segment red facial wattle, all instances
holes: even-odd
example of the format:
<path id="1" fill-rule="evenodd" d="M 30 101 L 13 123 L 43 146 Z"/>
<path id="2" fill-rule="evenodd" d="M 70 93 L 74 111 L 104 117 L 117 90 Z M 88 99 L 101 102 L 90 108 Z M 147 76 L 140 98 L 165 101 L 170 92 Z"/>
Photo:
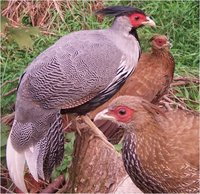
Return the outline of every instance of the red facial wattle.
<path id="1" fill-rule="evenodd" d="M 167 40 L 161 39 L 155 39 L 155 42 L 157 46 L 161 47 L 168 42 L 165 41 Z"/>
<path id="2" fill-rule="evenodd" d="M 133 13 L 135 14 L 131 14 L 129 17 L 131 23 L 134 28 L 137 28 L 141 26 L 142 24 L 142 22 L 146 21 L 146 16 L 140 13 Z"/>

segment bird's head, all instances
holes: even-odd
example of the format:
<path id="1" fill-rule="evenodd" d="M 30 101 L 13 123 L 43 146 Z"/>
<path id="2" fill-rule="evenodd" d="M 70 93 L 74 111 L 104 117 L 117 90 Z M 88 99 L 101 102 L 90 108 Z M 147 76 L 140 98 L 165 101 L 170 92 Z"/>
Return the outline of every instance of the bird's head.
<path id="1" fill-rule="evenodd" d="M 140 97 L 132 96 L 120 96 L 111 102 L 107 109 L 105 109 L 96 115 L 95 120 L 94 118 L 95 121 L 100 120 L 109 120 L 117 124 L 127 130 L 146 130 L 146 126 L 150 124 L 151 122 L 153 126 L 154 125 L 156 120 L 154 119 L 160 114 L 164 114 L 154 105 L 153 105 L 147 101 Z"/>
<path id="2" fill-rule="evenodd" d="M 170 49 L 172 45 L 169 41 L 168 37 L 164 35 L 155 35 L 150 39 L 150 43 L 152 47 L 152 48 L 157 49 L 165 49 L 169 50 Z"/>
<path id="3" fill-rule="evenodd" d="M 148 26 L 154 27 L 156 26 L 154 21 L 141 10 L 140 9 L 128 6 L 111 6 L 97 11 L 96 14 L 100 14 L 109 16 L 120 17 L 127 17 L 132 27 L 132 28 L 136 29 L 140 27 L 146 25 L 150 25 Z"/>

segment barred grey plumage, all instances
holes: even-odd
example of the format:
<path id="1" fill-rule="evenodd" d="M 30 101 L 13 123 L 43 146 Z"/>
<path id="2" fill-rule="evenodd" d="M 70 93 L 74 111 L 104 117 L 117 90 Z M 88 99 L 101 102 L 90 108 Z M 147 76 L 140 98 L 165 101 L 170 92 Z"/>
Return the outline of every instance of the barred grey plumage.
<path id="1" fill-rule="evenodd" d="M 14 123 L 8 140 L 7 151 L 7 162 L 10 175 L 14 182 L 22 191 L 27 191 L 23 179 L 24 162 L 26 160 L 31 173 L 37 181 L 39 177 L 45 180 L 49 178 L 54 167 L 60 163 L 62 159 L 64 150 L 64 136 L 62 130 L 62 123 L 60 111 L 74 113 L 84 114 L 98 106 L 115 94 L 125 81 L 128 76 L 135 68 L 139 58 L 140 48 L 138 41 L 135 37 L 136 33 L 135 29 L 142 25 L 154 25 L 155 23 L 147 17 L 144 13 L 134 9 L 128 9 L 127 16 L 125 12 L 127 8 L 125 7 L 122 16 L 117 16 L 111 28 L 103 30 L 88 30 L 71 33 L 61 38 L 53 45 L 40 54 L 26 69 L 20 81 L 17 94 L 16 105 L 16 113 Z M 134 26 L 134 14 L 141 15 L 140 26 Z M 114 12 L 121 11 L 123 7 L 113 7 Z"/>
<path id="2" fill-rule="evenodd" d="M 41 139 L 39 143 L 40 147 L 40 151 L 38 157 L 37 166 L 38 164 L 38 175 L 42 178 L 47 180 L 49 179 L 51 174 L 54 167 L 55 166 L 59 165 L 62 160 L 64 152 L 64 135 L 62 132 L 62 119 L 59 113 L 57 113 L 56 118 L 56 119 L 49 130 L 48 131 L 47 135 L 42 139 Z"/>

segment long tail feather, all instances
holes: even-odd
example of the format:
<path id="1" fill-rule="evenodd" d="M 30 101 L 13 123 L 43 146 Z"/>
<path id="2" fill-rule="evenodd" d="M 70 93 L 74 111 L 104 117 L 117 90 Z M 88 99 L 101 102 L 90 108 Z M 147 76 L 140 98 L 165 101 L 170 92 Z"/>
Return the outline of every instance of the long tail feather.
<path id="1" fill-rule="evenodd" d="M 39 151 L 37 145 L 33 147 L 31 147 L 25 151 L 25 158 L 30 172 L 35 180 L 38 181 L 38 177 L 37 162 Z"/>
<path id="2" fill-rule="evenodd" d="M 64 135 L 62 129 L 63 129 L 62 120 L 60 113 L 58 113 L 54 122 L 48 131 L 48 132 L 44 138 L 39 142 L 40 147 L 39 151 L 37 167 L 38 171 L 38 174 L 42 179 L 49 180 L 49 179 L 54 168 L 55 167 L 60 164 L 63 158 L 64 152 Z"/>
<path id="3" fill-rule="evenodd" d="M 34 145 L 30 143 L 22 149 L 24 151 L 16 151 L 22 143 L 24 139 L 21 135 L 21 132 L 16 130 L 17 127 L 11 129 L 15 129 L 15 133 L 9 135 L 7 143 L 7 164 L 10 176 L 18 188 L 23 192 L 27 192 L 24 180 L 24 170 L 25 160 L 27 164 L 29 169 L 29 170 L 33 177 L 37 182 L 40 177 L 44 180 L 49 180 L 49 179 L 54 168 L 59 165 L 62 160 L 64 153 L 64 135 L 62 129 L 63 128 L 62 123 L 62 119 L 59 111 L 52 119 L 52 123 L 46 134 Z M 18 124 L 27 134 L 30 134 L 31 127 L 26 125 L 22 128 L 22 124 Z M 21 137 L 21 141 L 16 137 Z M 12 138 L 12 143 L 10 142 Z M 13 143 L 14 140 L 14 145 Z"/>
<path id="4" fill-rule="evenodd" d="M 7 165 L 9 172 L 10 176 L 17 187 L 22 191 L 27 193 L 27 191 L 24 180 L 24 170 L 25 160 L 25 156 L 23 152 L 22 153 L 18 153 L 13 147 L 10 140 L 10 135 L 8 138 L 7 144 L 6 155 Z"/>

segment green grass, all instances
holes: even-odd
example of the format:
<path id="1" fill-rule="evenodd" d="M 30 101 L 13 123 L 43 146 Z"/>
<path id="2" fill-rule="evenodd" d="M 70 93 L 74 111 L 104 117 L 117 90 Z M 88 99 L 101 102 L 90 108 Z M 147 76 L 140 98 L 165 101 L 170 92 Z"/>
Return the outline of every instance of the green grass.
<path id="1" fill-rule="evenodd" d="M 171 50 L 176 62 L 176 70 L 175 75 L 184 75 L 188 76 L 193 75 L 197 77 L 199 73 L 198 69 L 199 59 L 199 21 L 198 17 L 199 9 L 199 5 L 198 1 L 145 1 L 122 1 L 117 0 L 113 1 L 105 1 L 105 6 L 114 5 L 128 5 L 135 6 L 144 10 L 148 14 L 152 16 L 158 26 L 155 30 L 148 28 L 143 28 L 138 30 L 139 36 L 141 40 L 143 51 L 145 51 L 149 48 L 148 41 L 154 33 L 167 34 L 170 38 L 173 45 Z M 1 69 L 1 84 L 7 80 L 12 80 L 20 76 L 29 63 L 40 53 L 54 43 L 60 37 L 73 31 L 84 29 L 89 29 L 106 28 L 110 26 L 113 18 L 105 18 L 102 24 L 98 22 L 95 15 L 91 11 L 91 3 L 86 1 L 78 1 L 78 3 L 73 5 L 69 11 L 63 1 L 64 12 L 63 10 L 65 22 L 62 21 L 57 11 L 52 9 L 53 16 L 50 21 L 51 27 L 50 31 L 57 35 L 47 35 L 43 34 L 33 38 L 34 42 L 33 49 L 20 49 L 17 44 L 3 39 L 1 44 L 2 48 L 1 58 L 2 62 Z M 2 107 L 2 114 L 10 112 L 15 100 L 15 94 L 10 96 L 2 98 L 1 109 Z M 180 89 L 181 94 L 187 98 L 191 97 L 196 100 L 199 100 L 198 89 L 192 90 L 185 87 L 185 89 Z M 9 91 L 12 88 L 16 87 L 17 83 L 11 83 L 2 88 L 2 95 Z M 25 14 L 23 23 L 30 21 Z"/>

